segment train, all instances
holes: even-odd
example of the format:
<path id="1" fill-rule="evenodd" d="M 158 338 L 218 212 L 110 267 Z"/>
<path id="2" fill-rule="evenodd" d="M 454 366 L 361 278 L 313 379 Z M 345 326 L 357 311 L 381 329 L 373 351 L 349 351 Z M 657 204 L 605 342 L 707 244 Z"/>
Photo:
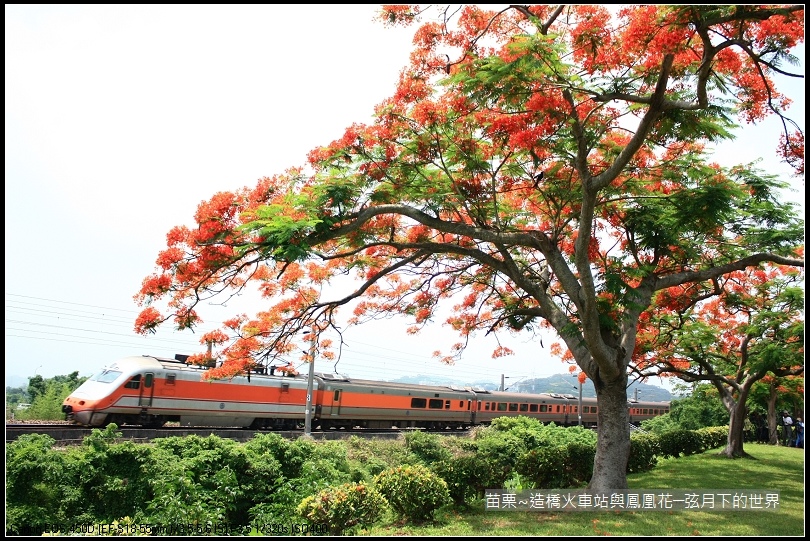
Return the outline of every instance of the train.
<path id="1" fill-rule="evenodd" d="M 205 380 L 201 377 L 205 368 L 186 363 L 187 356 L 176 355 L 174 359 L 143 355 L 123 358 L 105 367 L 87 380 L 64 400 L 62 410 L 67 421 L 87 427 L 104 427 L 111 423 L 156 428 L 172 422 L 189 427 L 235 427 L 262 430 L 297 430 L 306 423 L 309 377 L 283 367 L 263 368 L 254 373 L 223 380 Z M 488 424 L 495 418 L 506 416 L 528 416 L 546 423 L 568 426 L 572 425 L 597 426 L 597 407 L 596 398 L 582 398 L 579 413 L 580 400 L 574 395 L 517 393 L 466 387 L 408 384 L 352 378 L 332 373 L 313 373 L 309 417 L 310 427 L 319 430 L 366 428 L 388 428 L 459 429 Z M 636 424 L 669 411 L 669 403 L 631 400 L 627 401 L 630 423 Z"/>

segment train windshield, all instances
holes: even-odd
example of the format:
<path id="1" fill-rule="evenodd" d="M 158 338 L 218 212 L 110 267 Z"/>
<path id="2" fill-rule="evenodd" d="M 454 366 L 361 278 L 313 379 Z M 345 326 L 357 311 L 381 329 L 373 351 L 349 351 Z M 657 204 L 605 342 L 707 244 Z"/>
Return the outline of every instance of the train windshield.
<path id="1" fill-rule="evenodd" d="M 103 383 L 110 383 L 116 380 L 123 372 L 115 370 L 108 369 L 104 369 L 103 371 L 94 375 L 90 379 L 90 381 L 97 381 Z"/>

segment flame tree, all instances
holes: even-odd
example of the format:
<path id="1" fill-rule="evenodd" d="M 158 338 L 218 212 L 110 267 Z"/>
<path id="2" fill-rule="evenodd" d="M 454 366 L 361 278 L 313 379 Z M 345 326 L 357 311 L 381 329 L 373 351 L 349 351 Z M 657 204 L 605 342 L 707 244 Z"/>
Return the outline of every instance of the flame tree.
<path id="1" fill-rule="evenodd" d="M 774 114 L 784 121 L 785 136 L 772 142 L 774 153 L 802 168 L 803 131 L 785 115 L 789 102 L 773 83 L 803 35 L 803 6 L 631 6 L 612 16 L 603 6 L 509 6 L 494 12 L 475 5 L 446 8 L 435 20 L 415 6 L 384 6 L 380 18 L 388 25 L 416 25 L 413 52 L 393 95 L 377 106 L 373 123 L 350 125 L 340 139 L 310 152 L 307 164 L 259 181 L 255 187 L 217 195 L 199 205 L 195 227 L 177 226 L 168 235 L 168 248 L 158 255 L 156 273 L 146 278 L 135 300 L 145 306 L 135 326 L 143 334 L 171 319 L 181 330 L 200 323 L 195 306 L 212 296 L 256 285 L 268 308 L 254 316 L 239 315 L 201 341 L 218 345 L 222 365 L 210 375 L 223 378 L 250 368 L 256 361 L 297 350 L 294 337 L 308 327 L 339 332 L 338 308 L 353 309 L 348 325 L 398 313 L 413 321 L 407 332 L 415 333 L 433 320 L 439 305 L 453 308 L 446 322 L 461 338 L 439 357 L 447 363 L 462 355 L 473 333 L 534 333 L 544 326 L 554 330 L 597 390 L 599 434 L 591 490 L 625 489 L 629 444 L 626 387 L 641 314 L 650 308 L 657 292 L 687 284 L 709 289 L 712 279 L 767 262 L 803 266 L 795 250 L 803 240 L 803 224 L 790 204 L 779 202 L 784 184 L 747 163 L 729 170 L 709 161 L 708 146 L 731 138 L 735 126 Z M 329 294 L 328 281 L 343 274 L 352 277 L 356 286 L 344 295 Z M 510 354 L 507 348 L 497 347 L 492 356 Z"/>
<path id="2" fill-rule="evenodd" d="M 804 309 L 803 274 L 790 267 L 771 266 L 737 271 L 713 280 L 715 289 L 696 295 L 697 289 L 690 286 L 682 286 L 659 292 L 655 302 L 657 310 L 645 313 L 642 317 L 634 358 L 636 367 L 646 373 L 673 375 L 687 382 L 707 382 L 713 385 L 729 415 L 729 432 L 727 446 L 721 453 L 731 458 L 744 456 L 744 424 L 749 396 L 755 384 L 768 376 L 779 378 L 803 374 L 804 365 Z"/>

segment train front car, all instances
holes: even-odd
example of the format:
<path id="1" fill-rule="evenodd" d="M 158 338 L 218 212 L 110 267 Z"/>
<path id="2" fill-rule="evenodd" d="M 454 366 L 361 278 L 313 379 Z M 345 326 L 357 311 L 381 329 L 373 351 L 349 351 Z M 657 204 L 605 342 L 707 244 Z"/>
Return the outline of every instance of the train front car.
<path id="1" fill-rule="evenodd" d="M 105 426 L 111 422 L 111 417 L 129 413 L 133 410 L 140 411 L 138 403 L 141 399 L 137 388 L 133 389 L 133 379 L 150 370 L 154 372 L 160 365 L 156 360 L 148 357 L 133 357 L 124 358 L 102 369 L 87 380 L 63 401 L 62 410 L 67 420 L 85 426 Z"/>
<path id="2" fill-rule="evenodd" d="M 204 368 L 186 364 L 184 355 L 173 359 L 148 356 L 125 358 L 104 369 L 82 385 L 64 401 L 62 409 L 67 419 L 84 426 L 105 426 L 110 423 L 151 427 L 159 427 L 170 421 L 186 426 L 265 428 L 292 429 L 303 423 L 307 389 L 307 379 L 299 376 L 254 374 L 223 380 L 203 381 Z"/>

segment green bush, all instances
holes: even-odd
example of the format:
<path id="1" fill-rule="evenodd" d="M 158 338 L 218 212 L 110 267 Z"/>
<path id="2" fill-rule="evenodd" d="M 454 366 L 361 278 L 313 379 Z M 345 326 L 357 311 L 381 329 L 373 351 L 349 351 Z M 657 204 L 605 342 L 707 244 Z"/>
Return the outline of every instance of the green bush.
<path id="1" fill-rule="evenodd" d="M 525 453 L 518 461 L 516 465 L 516 471 L 532 488 L 541 489 L 570 488 L 578 486 L 588 482 L 592 474 L 594 457 L 596 448 L 595 443 L 576 441 L 572 441 L 565 443 L 541 444 Z"/>
<path id="2" fill-rule="evenodd" d="M 406 449 L 412 453 L 426 464 L 448 459 L 450 456 L 450 451 L 443 447 L 439 436 L 435 434 L 431 434 L 420 430 L 410 432 L 406 433 L 405 438 Z"/>
<path id="3" fill-rule="evenodd" d="M 714 427 L 708 427 L 695 430 L 700 439 L 702 451 L 704 451 L 721 447 L 726 445 L 728 441 L 729 430 L 729 426 L 718 426 Z"/>
<path id="4" fill-rule="evenodd" d="M 298 514 L 305 519 L 317 524 L 327 524 L 331 535 L 341 535 L 350 531 L 359 526 L 368 526 L 380 519 L 386 507 L 387 503 L 381 493 L 374 488 L 362 483 L 346 483 L 338 486 L 328 487 L 322 490 L 315 495 L 304 498 L 297 507 Z"/>
<path id="5" fill-rule="evenodd" d="M 69 515 L 65 515 L 62 503 L 64 496 L 63 487 L 71 485 L 65 474 L 65 454 L 52 449 L 55 441 L 51 436 L 36 434 L 22 435 L 7 445 L 6 458 L 6 532 L 16 536 L 22 528 L 43 528 L 47 525 L 63 523 Z"/>
<path id="6" fill-rule="evenodd" d="M 504 477 L 502 469 L 498 468 L 489 460 L 485 457 L 474 452 L 452 456 L 448 459 L 436 462 L 431 465 L 432 470 L 446 482 L 450 496 L 456 505 L 463 505 L 473 498 L 482 498 L 487 489 L 499 487 L 503 483 Z"/>
<path id="7" fill-rule="evenodd" d="M 383 471 L 375 477 L 376 487 L 388 501 L 396 513 L 403 519 L 419 522 L 431 519 L 435 511 L 445 505 L 451 503 L 449 491 L 445 481 L 425 467 L 420 465 L 406 465 Z"/>
<path id="8" fill-rule="evenodd" d="M 661 450 L 660 453 L 662 457 L 678 457 L 682 455 L 686 456 L 703 452 L 706 448 L 700 435 L 697 431 L 693 430 L 678 429 L 660 434 L 659 438 Z"/>
<path id="9" fill-rule="evenodd" d="M 631 433 L 630 442 L 631 446 L 627 469 L 627 473 L 634 473 L 648 471 L 654 468 L 657 463 L 658 457 L 661 453 L 661 449 L 659 436 L 654 434 L 635 431 Z"/>
<path id="10" fill-rule="evenodd" d="M 247 522 L 249 509 L 253 506 L 253 499 L 249 489 L 252 485 L 249 455 L 243 446 L 235 441 L 214 436 L 205 437 L 193 436 L 173 437 L 155 440 L 154 447 L 155 456 L 154 476 L 151 482 L 154 498 L 147 506 L 144 521 L 160 523 L 205 523 L 210 522 L 240 524 Z"/>
<path id="11" fill-rule="evenodd" d="M 90 435 L 84 438 L 81 448 L 71 450 L 67 456 L 73 456 L 73 460 L 68 461 L 69 468 L 74 471 L 75 486 L 81 491 L 75 506 L 88 514 L 89 520 L 109 522 L 124 517 L 132 517 L 140 510 L 144 509 L 153 496 L 150 486 L 152 476 L 152 447 L 136 444 L 130 441 L 116 442 L 121 435 L 115 424 L 111 424 L 103 430 L 94 429 Z"/>

